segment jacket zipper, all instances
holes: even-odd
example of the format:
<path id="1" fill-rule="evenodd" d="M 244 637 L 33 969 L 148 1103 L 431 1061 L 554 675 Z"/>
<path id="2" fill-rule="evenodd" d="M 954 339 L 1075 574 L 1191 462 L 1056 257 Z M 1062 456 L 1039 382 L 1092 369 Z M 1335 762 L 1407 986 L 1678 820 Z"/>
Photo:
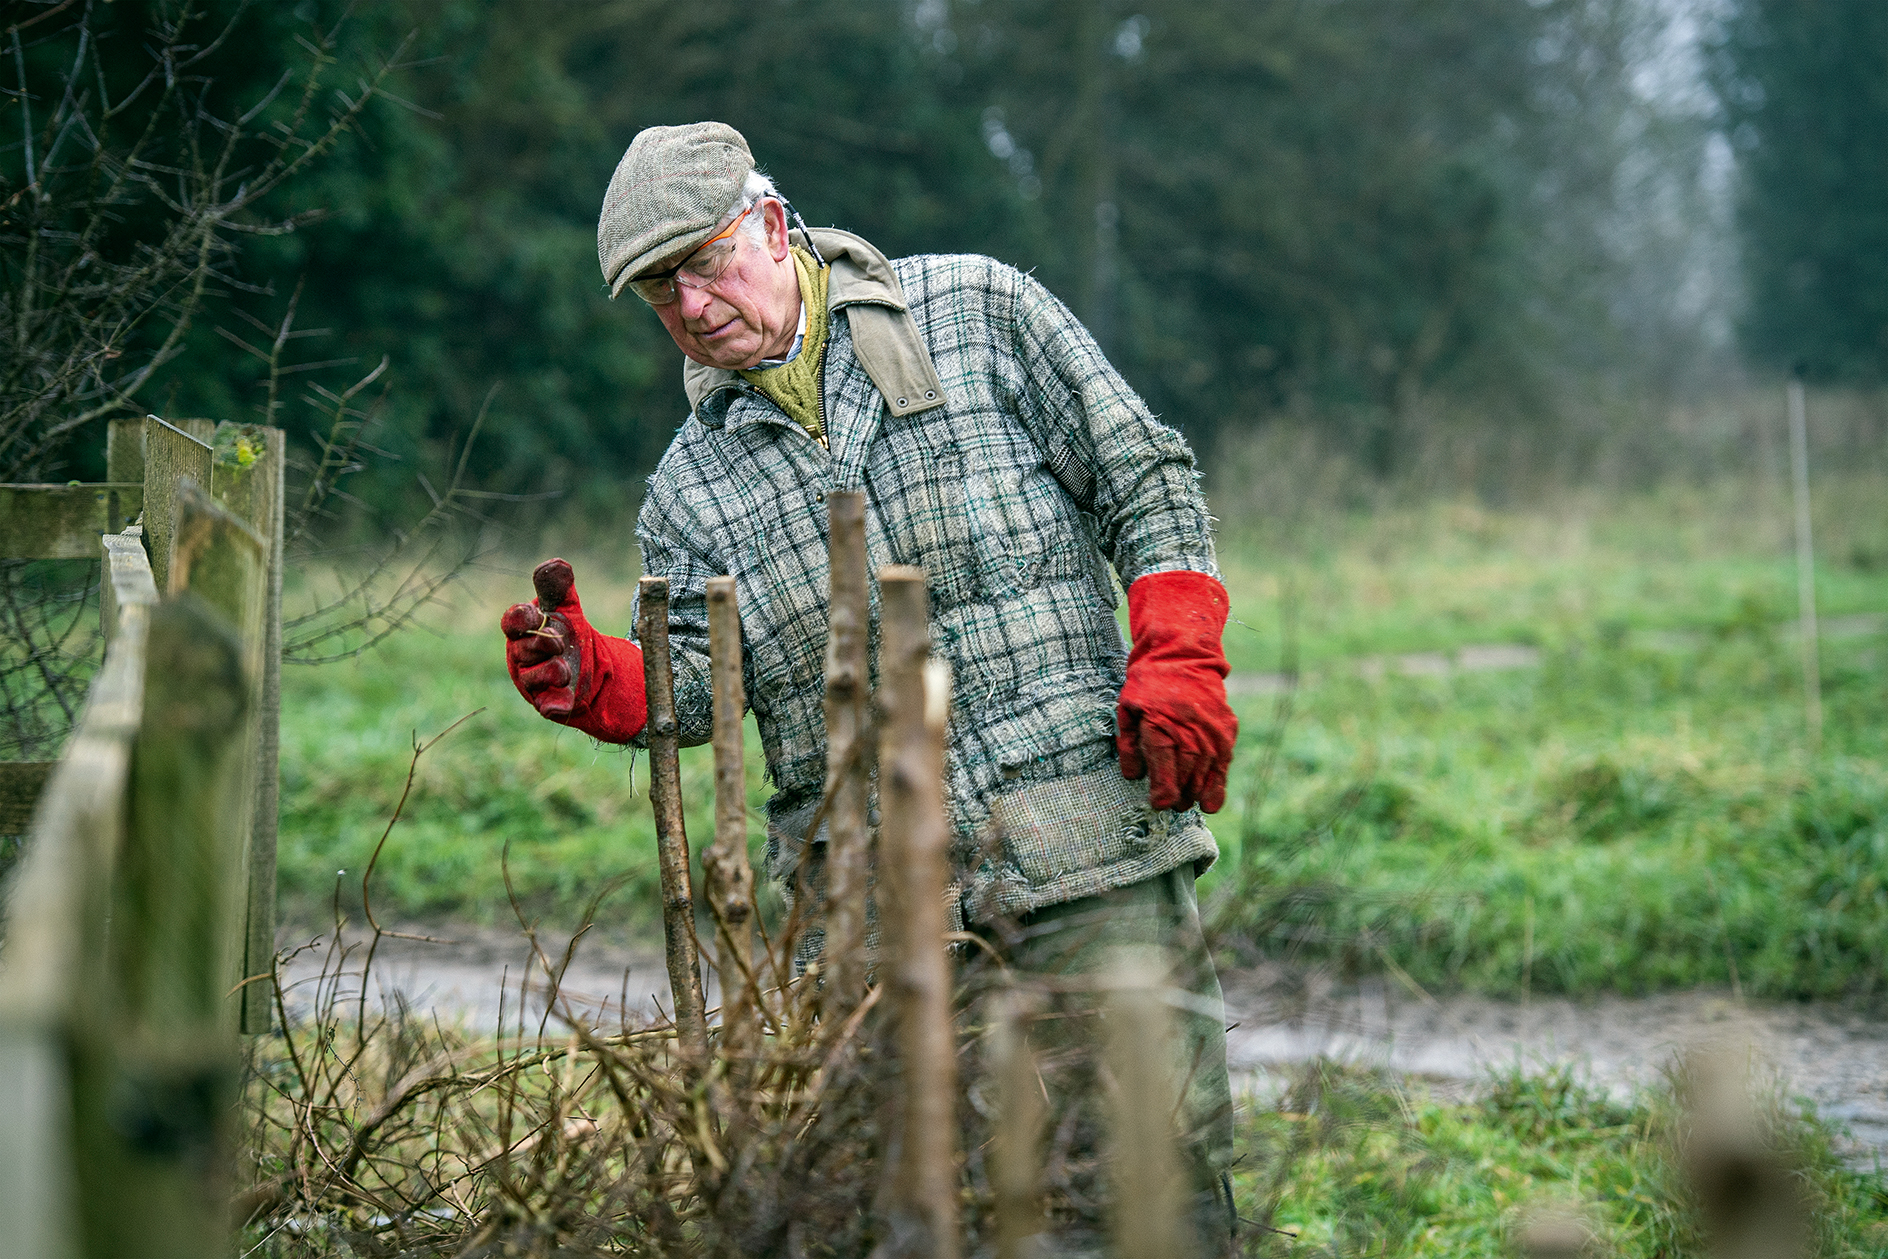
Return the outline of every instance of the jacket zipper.
<path id="1" fill-rule="evenodd" d="M 824 394 L 824 384 L 826 376 L 827 360 L 824 353 L 827 347 L 823 345 L 820 350 L 821 356 L 816 389 L 817 399 L 817 415 L 820 431 L 819 441 L 824 450 L 831 456 L 831 446 Z M 830 329 L 827 337 L 830 341 Z"/>

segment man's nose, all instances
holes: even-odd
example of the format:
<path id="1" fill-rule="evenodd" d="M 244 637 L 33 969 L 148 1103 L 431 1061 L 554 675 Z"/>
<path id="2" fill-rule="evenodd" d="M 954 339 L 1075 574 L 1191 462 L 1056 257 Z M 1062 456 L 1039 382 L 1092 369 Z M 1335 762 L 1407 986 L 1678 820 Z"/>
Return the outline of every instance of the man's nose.
<path id="1" fill-rule="evenodd" d="M 700 289 L 678 284 L 677 289 L 681 313 L 685 321 L 693 321 L 702 317 L 714 298 L 704 287 Z"/>

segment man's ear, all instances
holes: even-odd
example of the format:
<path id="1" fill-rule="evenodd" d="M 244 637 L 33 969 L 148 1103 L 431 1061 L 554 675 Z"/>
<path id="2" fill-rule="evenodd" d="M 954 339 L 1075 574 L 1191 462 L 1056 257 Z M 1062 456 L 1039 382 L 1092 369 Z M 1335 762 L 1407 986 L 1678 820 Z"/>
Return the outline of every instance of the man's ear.
<path id="1" fill-rule="evenodd" d="M 788 228 L 784 206 L 779 200 L 770 198 L 762 201 L 761 208 L 764 220 L 766 242 L 770 254 L 776 262 L 784 260 L 789 254 Z"/>

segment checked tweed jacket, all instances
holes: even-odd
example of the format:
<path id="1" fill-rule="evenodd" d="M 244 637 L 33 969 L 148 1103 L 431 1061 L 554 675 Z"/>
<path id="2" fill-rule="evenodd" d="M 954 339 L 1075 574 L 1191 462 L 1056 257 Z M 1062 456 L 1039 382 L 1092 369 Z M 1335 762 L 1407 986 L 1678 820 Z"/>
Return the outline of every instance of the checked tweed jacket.
<path id="1" fill-rule="evenodd" d="M 769 873 L 784 880 L 796 869 L 824 782 L 823 667 L 827 628 L 826 490 L 864 490 L 876 660 L 878 566 L 922 565 L 928 573 L 933 647 L 954 671 L 946 787 L 955 838 L 958 910 L 971 921 L 1026 912 L 1146 880 L 1189 862 L 1202 871 L 1218 853 L 1197 812 L 1150 811 L 1145 783 L 1121 779 L 1113 739 L 1126 656 L 1110 562 L 1124 585 L 1154 571 L 1193 570 L 1217 576 L 1208 515 L 1185 441 L 1155 420 L 1067 308 L 1036 281 L 985 256 L 918 256 L 890 262 L 863 240 L 840 231 L 810 233 L 833 267 L 823 391 L 828 449 L 736 374 L 691 364 L 684 377 L 693 409 L 652 476 L 637 526 L 647 573 L 669 578 L 677 712 L 684 743 L 707 742 L 712 728 L 705 581 L 719 574 L 736 578 L 744 647 L 744 683 L 777 792 L 769 803 Z"/>

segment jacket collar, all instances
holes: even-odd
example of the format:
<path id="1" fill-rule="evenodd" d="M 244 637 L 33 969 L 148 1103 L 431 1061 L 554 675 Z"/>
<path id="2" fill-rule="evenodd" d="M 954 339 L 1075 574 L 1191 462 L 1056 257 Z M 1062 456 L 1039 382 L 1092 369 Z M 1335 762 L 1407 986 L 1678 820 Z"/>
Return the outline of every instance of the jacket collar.
<path id="1" fill-rule="evenodd" d="M 857 306 L 872 313 L 866 318 L 852 318 L 852 334 L 856 356 L 896 416 L 943 405 L 945 399 L 927 348 L 918 334 L 889 258 L 861 237 L 838 229 L 811 229 L 805 236 L 796 229 L 790 234 L 790 243 L 804 245 L 808 236 L 832 268 L 828 289 L 828 311 Z M 737 372 L 703 365 L 685 358 L 683 377 L 691 409 L 704 424 L 719 426 L 733 397 L 715 397 L 704 414 L 703 403 L 722 391 L 745 387 Z"/>

